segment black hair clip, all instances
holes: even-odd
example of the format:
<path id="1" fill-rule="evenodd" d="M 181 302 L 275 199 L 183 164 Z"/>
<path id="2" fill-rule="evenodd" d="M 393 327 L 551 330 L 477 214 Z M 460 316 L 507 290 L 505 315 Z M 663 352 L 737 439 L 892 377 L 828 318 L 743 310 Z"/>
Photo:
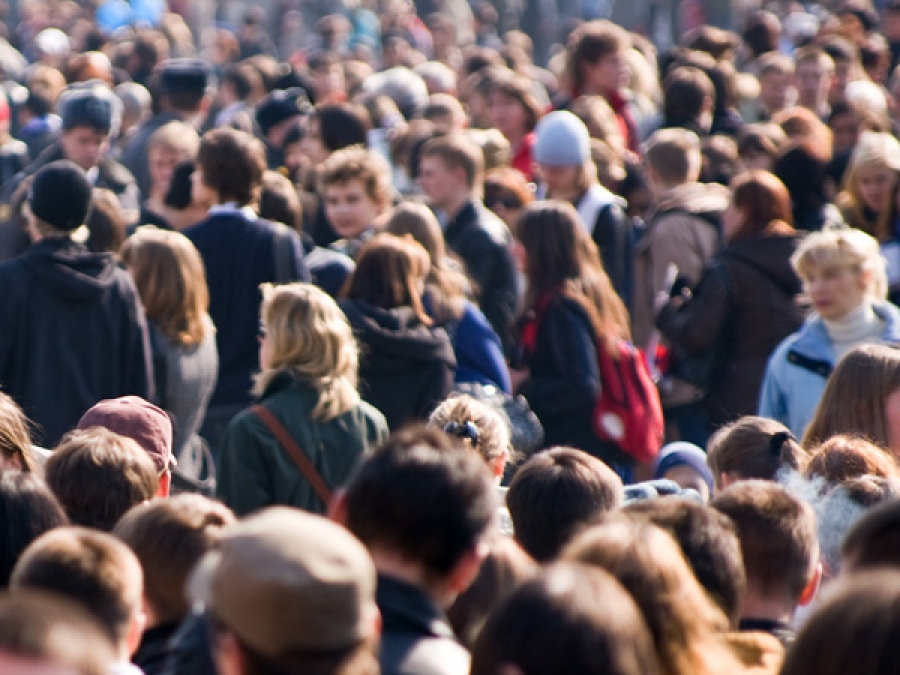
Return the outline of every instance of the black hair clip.
<path id="1" fill-rule="evenodd" d="M 782 447 L 787 440 L 795 440 L 794 436 L 789 431 L 780 431 L 782 432 L 777 432 L 772 435 L 769 442 L 769 449 L 772 454 L 777 455 L 781 453 Z"/>
<path id="2" fill-rule="evenodd" d="M 471 442 L 473 446 L 477 446 L 479 438 L 479 432 L 477 427 L 473 421 L 459 422 L 449 422 L 443 429 L 448 434 L 463 439 L 467 439 Z"/>

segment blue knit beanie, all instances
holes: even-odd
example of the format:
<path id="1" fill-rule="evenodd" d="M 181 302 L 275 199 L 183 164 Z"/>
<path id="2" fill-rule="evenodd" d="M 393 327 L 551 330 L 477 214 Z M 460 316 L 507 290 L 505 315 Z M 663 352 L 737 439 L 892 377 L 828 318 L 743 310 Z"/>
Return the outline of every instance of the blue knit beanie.
<path id="1" fill-rule="evenodd" d="M 667 471 L 678 466 L 687 466 L 695 470 L 707 484 L 711 493 L 714 489 L 714 478 L 712 472 L 707 463 L 706 453 L 699 447 L 691 443 L 678 441 L 668 444 L 662 448 L 655 464 L 655 478 L 663 478 Z"/>
<path id="2" fill-rule="evenodd" d="M 554 166 L 581 166 L 590 156 L 590 137 L 586 126 L 577 116 L 567 111 L 555 111 L 547 115 L 540 120 L 535 130 L 536 140 L 533 150 L 533 158 L 539 163 Z"/>

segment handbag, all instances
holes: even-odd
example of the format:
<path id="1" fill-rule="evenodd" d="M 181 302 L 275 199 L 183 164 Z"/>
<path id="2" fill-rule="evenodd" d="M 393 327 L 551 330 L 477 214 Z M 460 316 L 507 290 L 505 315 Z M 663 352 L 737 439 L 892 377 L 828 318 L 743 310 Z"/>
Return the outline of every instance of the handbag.
<path id="1" fill-rule="evenodd" d="M 250 409 L 263 423 L 273 435 L 281 448 L 286 451 L 297 466 L 323 504 L 327 508 L 331 498 L 331 491 L 309 458 L 302 450 L 299 445 L 270 411 L 262 405 L 254 405 Z"/>

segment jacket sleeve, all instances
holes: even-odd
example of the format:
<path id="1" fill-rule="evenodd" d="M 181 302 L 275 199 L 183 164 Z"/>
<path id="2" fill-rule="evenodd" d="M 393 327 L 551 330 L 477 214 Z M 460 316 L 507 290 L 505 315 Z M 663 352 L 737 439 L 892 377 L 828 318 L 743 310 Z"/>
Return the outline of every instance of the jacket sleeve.
<path id="1" fill-rule="evenodd" d="M 228 506 L 240 517 L 271 504 L 272 500 L 269 472 L 264 464 L 264 458 L 273 456 L 279 451 L 273 438 L 268 437 L 263 431 L 263 425 L 250 410 L 241 413 L 229 423 L 223 436 L 219 458 L 217 484 L 217 497 Z"/>
<path id="2" fill-rule="evenodd" d="M 493 384 L 506 394 L 511 393 L 510 377 L 499 338 L 482 313 L 473 304 L 468 304 L 457 329 L 456 346 L 458 365 L 460 369 L 467 367 L 486 384 Z"/>
<path id="3" fill-rule="evenodd" d="M 722 263 L 714 263 L 705 270 L 691 298 L 679 308 L 671 300 L 657 315 L 656 326 L 669 341 L 690 353 L 699 354 L 707 351 L 712 348 L 723 329 L 729 310 L 729 300 L 724 275 L 729 273 Z"/>
<path id="4" fill-rule="evenodd" d="M 594 335 L 586 315 L 569 300 L 553 301 L 548 307 L 539 327 L 530 376 L 522 383 L 518 392 L 526 398 L 539 418 L 543 415 L 556 415 L 593 404 L 599 391 L 600 379 Z"/>
<path id="5" fill-rule="evenodd" d="M 695 286 L 700 279 L 706 261 L 703 250 L 698 250 L 698 243 L 703 244 L 703 237 L 696 228 L 701 227 L 712 228 L 706 224 L 698 223 L 690 215 L 677 213 L 665 216 L 654 226 L 652 249 L 652 265 L 651 276 L 652 296 L 654 299 L 659 291 L 665 290 L 664 285 L 669 265 L 674 264 L 678 269 L 679 276 L 685 277 Z"/>
<path id="6" fill-rule="evenodd" d="M 500 338 L 506 352 L 512 347 L 512 330 L 515 314 L 517 296 L 515 266 L 509 247 L 501 242 L 494 241 L 486 232 L 474 233 L 465 256 L 468 273 L 478 287 L 478 299 L 480 308 Z"/>
<path id="7" fill-rule="evenodd" d="M 781 364 L 784 363 L 785 355 L 784 343 L 774 353 L 768 362 L 760 393 L 758 414 L 763 417 L 767 417 L 788 425 L 788 413 L 785 392 L 781 382 Z"/>

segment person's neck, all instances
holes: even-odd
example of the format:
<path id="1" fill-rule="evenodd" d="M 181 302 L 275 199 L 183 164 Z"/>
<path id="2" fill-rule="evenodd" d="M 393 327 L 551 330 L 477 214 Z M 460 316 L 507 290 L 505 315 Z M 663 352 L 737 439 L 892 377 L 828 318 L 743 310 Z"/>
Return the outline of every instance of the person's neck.
<path id="1" fill-rule="evenodd" d="M 525 138 L 529 133 L 525 130 L 510 132 L 506 137 L 510 144 L 511 152 L 512 156 L 516 155 L 519 151 Z"/>
<path id="2" fill-rule="evenodd" d="M 441 585 L 429 580 L 421 563 L 409 559 L 396 553 L 379 548 L 373 548 L 369 551 L 378 573 L 404 582 L 416 587 L 423 591 L 441 608 L 448 606 L 452 600 L 453 594 Z"/>
<path id="3" fill-rule="evenodd" d="M 741 620 L 763 620 L 774 621 L 789 624 L 793 616 L 796 607 L 782 598 L 775 598 L 758 595 L 748 590 L 742 603 Z"/>
<path id="4" fill-rule="evenodd" d="M 440 205 L 440 207 L 445 213 L 450 221 L 451 220 L 455 219 L 467 204 L 474 199 L 470 193 L 466 192 L 447 200 L 444 204 Z"/>

